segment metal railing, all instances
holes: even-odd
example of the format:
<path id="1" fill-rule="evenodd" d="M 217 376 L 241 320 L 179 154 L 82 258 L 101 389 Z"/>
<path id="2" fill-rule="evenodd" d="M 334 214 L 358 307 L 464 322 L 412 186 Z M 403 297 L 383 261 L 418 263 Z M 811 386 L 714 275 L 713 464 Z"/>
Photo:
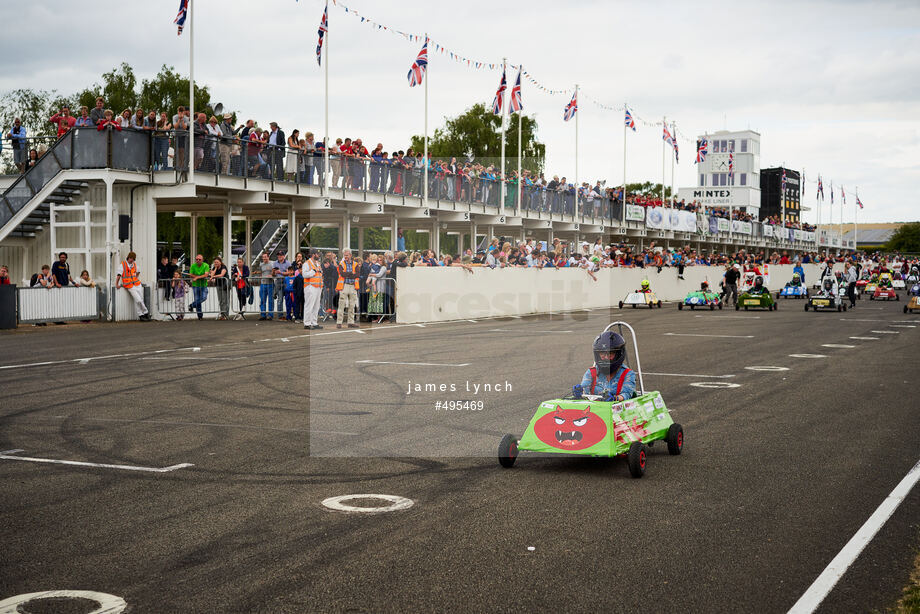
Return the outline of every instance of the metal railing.
<path id="1" fill-rule="evenodd" d="M 104 304 L 104 290 L 100 287 L 72 287 L 50 288 L 36 286 L 29 288 L 21 287 L 17 288 L 17 309 L 19 322 L 24 324 L 67 321 L 81 321 L 100 318 L 100 309 Z"/>
<path id="2" fill-rule="evenodd" d="M 0 226 L 4 225 L 20 210 L 61 170 L 108 168 L 146 172 L 175 172 L 177 182 L 183 181 L 190 159 L 194 161 L 196 172 L 248 179 L 322 186 L 326 170 L 322 152 L 309 145 L 304 149 L 269 144 L 253 133 L 222 136 L 211 134 L 199 124 L 195 126 L 195 151 L 188 152 L 188 130 L 174 130 L 73 128 L 52 144 L 0 198 Z M 532 216 L 550 215 L 590 224 L 625 225 L 630 219 L 621 202 L 605 192 L 600 195 L 568 186 L 553 189 L 511 176 L 505 182 L 505 199 L 501 201 L 502 183 L 495 173 L 479 165 L 466 162 L 457 164 L 435 161 L 428 171 L 428 199 L 482 206 L 482 213 L 516 214 L 520 188 L 520 213 Z M 419 199 L 424 192 L 423 162 L 418 158 L 346 155 L 335 153 L 330 156 L 331 189 L 349 199 L 349 192 L 373 193 Z M 757 229 L 746 236 L 766 238 L 759 222 L 753 222 Z M 785 237 L 778 240 L 789 243 L 803 240 Z M 634 220 L 640 227 L 645 221 Z"/>

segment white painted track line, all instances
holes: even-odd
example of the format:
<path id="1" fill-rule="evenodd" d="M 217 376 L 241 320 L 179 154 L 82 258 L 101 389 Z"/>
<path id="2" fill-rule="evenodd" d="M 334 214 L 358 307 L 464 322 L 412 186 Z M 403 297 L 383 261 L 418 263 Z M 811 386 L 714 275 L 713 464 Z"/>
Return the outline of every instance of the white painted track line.
<path id="1" fill-rule="evenodd" d="M 0 454 L 0 459 L 53 464 L 58 464 L 74 466 L 115 469 L 144 472 L 163 473 L 171 472 L 178 469 L 195 466 L 187 462 L 167 467 L 159 468 L 125 465 L 105 464 L 75 461 L 29 457 L 23 457 L 11 455 Z"/>
<path id="2" fill-rule="evenodd" d="M 731 378 L 736 376 L 732 374 L 724 375 L 710 375 L 688 374 L 667 373 L 647 372 L 643 372 L 643 375 L 657 376 L 672 377 L 682 377 L 705 378 Z"/>
<path id="3" fill-rule="evenodd" d="M 920 462 L 919 460 L 857 532 L 792 607 L 788 614 L 810 614 L 814 612 L 866 546 L 886 522 L 920 479 Z"/>
<path id="4" fill-rule="evenodd" d="M 708 334 L 679 333 L 672 333 L 664 333 L 665 336 L 680 336 L 703 337 L 726 338 L 753 338 L 753 335 L 730 335 Z"/>
<path id="5" fill-rule="evenodd" d="M 378 364 L 397 365 L 420 366 L 431 366 L 454 367 L 463 367 L 468 366 L 472 363 L 459 363 L 455 364 L 439 363 L 409 362 L 383 361 L 368 360 L 357 360 L 356 363 L 361 364 Z"/>

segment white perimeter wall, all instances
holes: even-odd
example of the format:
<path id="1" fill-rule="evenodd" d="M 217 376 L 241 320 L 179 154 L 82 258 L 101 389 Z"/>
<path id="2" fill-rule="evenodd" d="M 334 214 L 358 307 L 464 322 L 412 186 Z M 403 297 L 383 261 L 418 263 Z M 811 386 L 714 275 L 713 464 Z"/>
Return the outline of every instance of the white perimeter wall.
<path id="1" fill-rule="evenodd" d="M 707 280 L 716 292 L 724 271 L 722 267 L 694 266 L 685 268 L 684 280 L 677 279 L 677 268 L 664 268 L 659 275 L 656 268 L 638 269 L 616 268 L 602 270 L 596 273 L 597 281 L 592 280 L 585 271 L 578 269 L 532 269 L 510 268 L 503 269 L 475 268 L 472 274 L 459 267 L 443 268 L 424 267 L 399 269 L 397 286 L 397 313 L 400 323 L 416 323 L 498 316 L 520 315 L 616 306 L 628 293 L 637 289 L 643 279 L 648 278 L 657 297 L 664 301 L 682 300 L 688 292 L 699 289 L 701 282 Z M 771 265 L 766 286 L 775 292 L 792 278 L 793 265 Z M 806 281 L 809 286 L 817 280 L 819 265 L 805 264 Z"/>

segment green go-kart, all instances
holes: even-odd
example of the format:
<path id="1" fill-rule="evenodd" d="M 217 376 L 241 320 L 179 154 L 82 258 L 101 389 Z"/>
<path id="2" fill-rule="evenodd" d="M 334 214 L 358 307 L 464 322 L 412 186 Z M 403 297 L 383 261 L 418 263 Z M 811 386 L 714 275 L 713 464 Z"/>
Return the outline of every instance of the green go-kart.
<path id="1" fill-rule="evenodd" d="M 508 433 L 501 440 L 498 451 L 499 463 L 507 469 L 513 466 L 520 451 L 608 457 L 625 456 L 631 476 L 640 479 L 645 473 L 649 449 L 657 440 L 664 440 L 671 455 L 680 455 L 683 445 L 683 430 L 681 425 L 674 422 L 659 392 L 644 389 L 634 329 L 626 322 L 613 322 L 604 331 L 617 326 L 621 335 L 624 327 L 630 331 L 636 362 L 638 396 L 622 402 L 604 402 L 596 395 L 586 395 L 581 399 L 566 397 L 548 400 L 541 403 L 520 440 Z"/>
<path id="2" fill-rule="evenodd" d="M 741 293 L 739 296 L 735 306 L 736 311 L 742 309 L 746 310 L 753 309 L 762 309 L 775 311 L 777 308 L 777 302 L 765 287 L 763 293 L 753 293 L 749 290 Z"/>

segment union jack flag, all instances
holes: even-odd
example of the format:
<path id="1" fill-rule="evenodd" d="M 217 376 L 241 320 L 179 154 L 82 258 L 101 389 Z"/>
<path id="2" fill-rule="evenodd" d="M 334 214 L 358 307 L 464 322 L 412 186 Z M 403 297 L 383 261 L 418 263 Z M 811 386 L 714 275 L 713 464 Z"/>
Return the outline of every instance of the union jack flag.
<path id="1" fill-rule="evenodd" d="M 830 187 L 830 201 L 833 206 L 834 203 L 834 197 L 833 182 L 831 182 Z"/>
<path id="2" fill-rule="evenodd" d="M 184 27 L 188 11 L 188 4 L 189 0 L 180 0 L 179 10 L 174 22 L 177 26 L 178 30 L 177 35 L 181 35 Z"/>
<path id="3" fill-rule="evenodd" d="M 670 133 L 666 124 L 663 124 L 663 139 L 665 142 L 673 147 L 675 142 L 671 134 Z"/>
<path id="4" fill-rule="evenodd" d="M 630 111 L 627 107 L 625 110 L 625 126 L 632 129 L 635 133 L 636 130 L 635 123 Z"/>
<path id="5" fill-rule="evenodd" d="M 734 163 L 733 156 L 733 152 L 729 153 L 728 167 L 729 183 L 733 185 L 733 169 Z"/>
<path id="6" fill-rule="evenodd" d="M 781 186 L 781 201 L 785 201 L 786 191 L 787 178 L 785 169 L 783 169 L 782 179 Z"/>
<path id="7" fill-rule="evenodd" d="M 324 10 L 324 11 L 318 31 L 318 42 L 316 52 L 318 65 L 321 65 L 322 48 L 325 34 L 328 30 L 328 3 Z"/>
<path id="8" fill-rule="evenodd" d="M 566 105 L 564 115 L 564 121 L 568 121 L 574 117 L 577 111 L 577 93 L 573 95 L 572 100 Z"/>
<path id="9" fill-rule="evenodd" d="M 500 85 L 495 95 L 492 106 L 492 111 L 494 115 L 502 115 L 503 104 L 506 88 L 506 75 L 503 69 L 503 74 L 501 80 Z"/>
<path id="10" fill-rule="evenodd" d="M 819 195 L 820 196 L 823 202 L 824 197 L 823 184 L 820 174 L 819 173 L 817 187 L 816 199 Z"/>
<path id="11" fill-rule="evenodd" d="M 844 186 L 841 186 L 842 203 L 845 204 L 846 204 L 846 198 Z"/>
<path id="12" fill-rule="evenodd" d="M 521 68 L 517 77 L 516 83 L 511 90 L 511 97 L 509 105 L 509 113 L 521 112 L 523 108 L 522 103 L 521 78 L 522 68 Z"/>
<path id="13" fill-rule="evenodd" d="M 861 210 L 863 207 L 863 205 L 858 196 L 858 193 L 856 196 L 856 200 L 857 204 Z"/>
<path id="14" fill-rule="evenodd" d="M 425 42 L 410 69 L 407 76 L 410 87 L 413 87 L 422 83 L 426 71 L 428 60 L 428 38 L 426 37 Z"/>
<path id="15" fill-rule="evenodd" d="M 676 139 L 674 139 L 673 142 L 673 146 L 675 158 L 675 162 L 679 163 L 679 150 L 678 143 Z"/>
<path id="16" fill-rule="evenodd" d="M 708 140 L 704 138 L 697 141 L 697 150 L 696 163 L 700 163 L 704 162 L 706 157 L 708 154 Z"/>

